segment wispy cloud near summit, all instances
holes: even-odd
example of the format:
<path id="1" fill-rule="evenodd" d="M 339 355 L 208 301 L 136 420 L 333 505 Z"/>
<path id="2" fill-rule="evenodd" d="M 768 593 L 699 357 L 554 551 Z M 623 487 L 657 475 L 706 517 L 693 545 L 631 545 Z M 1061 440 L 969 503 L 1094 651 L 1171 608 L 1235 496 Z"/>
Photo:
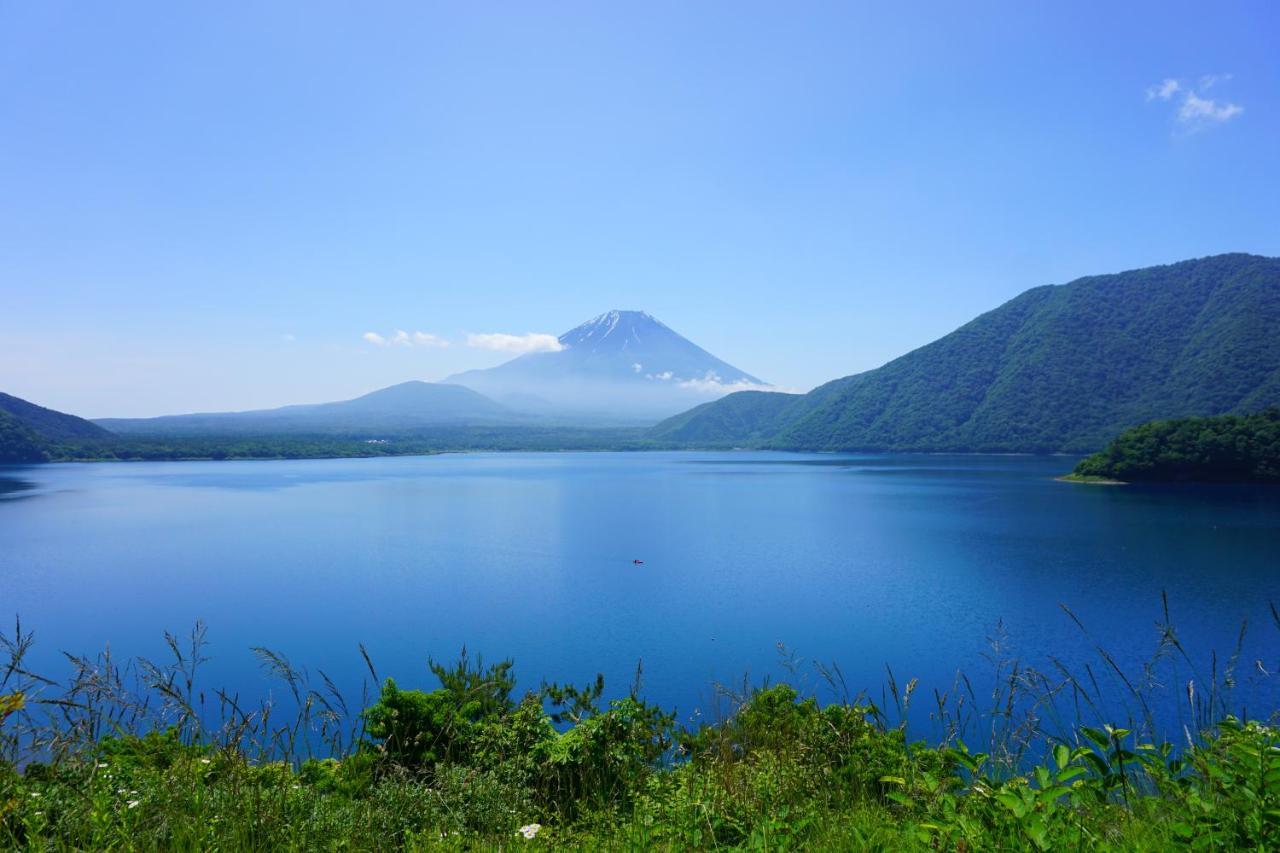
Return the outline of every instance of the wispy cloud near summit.
<path id="1" fill-rule="evenodd" d="M 377 346 L 394 346 L 444 348 L 450 345 L 449 341 L 437 335 L 420 331 L 416 331 L 411 334 L 403 330 L 397 330 L 389 335 L 384 335 L 371 331 L 366 332 L 360 337 L 367 342 Z"/>
<path id="2" fill-rule="evenodd" d="M 515 335 L 503 333 L 474 333 L 467 336 L 467 346 L 482 349 L 518 354 L 538 352 L 557 352 L 566 349 L 555 335 L 539 333 L 529 333 L 522 335 Z"/>

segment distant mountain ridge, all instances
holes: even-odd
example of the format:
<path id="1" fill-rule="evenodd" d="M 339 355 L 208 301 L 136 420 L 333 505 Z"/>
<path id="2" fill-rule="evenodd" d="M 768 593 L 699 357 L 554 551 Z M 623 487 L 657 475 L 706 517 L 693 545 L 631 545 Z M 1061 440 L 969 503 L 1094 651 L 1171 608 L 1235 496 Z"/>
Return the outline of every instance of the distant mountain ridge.
<path id="1" fill-rule="evenodd" d="M 560 351 L 525 354 L 492 368 L 468 371 L 445 378 L 444 382 L 466 386 L 514 408 L 547 413 L 627 416 L 637 418 L 665 416 L 735 390 L 766 386 L 760 379 L 714 356 L 643 311 L 613 310 L 596 317 L 559 336 Z"/>
<path id="2" fill-rule="evenodd" d="M 350 400 L 317 404 L 294 405 L 273 409 L 238 412 L 175 415 L 141 419 L 98 419 L 96 423 L 119 434 L 207 435 L 212 434 L 367 434 L 396 433 L 443 425 L 511 423 L 519 419 L 510 410 L 475 392 L 461 386 L 409 381 L 378 390 Z"/>
<path id="3" fill-rule="evenodd" d="M 406 382 L 346 401 L 255 411 L 87 421 L 0 393 L 0 461 L 37 461 L 50 446 L 109 439 L 112 432 L 140 436 L 326 435 L 365 438 L 414 434 L 441 426 L 450 430 L 537 425 L 544 430 L 584 424 L 588 415 L 635 422 L 677 405 L 684 409 L 647 431 L 646 446 L 736 446 L 807 450 L 1024 452 L 1095 451 L 1128 427 L 1154 420 L 1255 412 L 1280 403 L 1280 258 L 1228 254 L 1033 288 L 939 339 L 873 370 L 835 380 L 803 395 L 763 391 L 759 380 L 701 349 L 642 311 L 610 311 L 560 336 L 561 351 L 521 356 L 495 368 L 451 377 L 458 384 Z M 509 406 L 486 397 L 476 385 L 491 387 Z M 746 389 L 711 402 L 696 403 L 737 388 Z"/>
<path id="4" fill-rule="evenodd" d="M 613 310 L 575 328 L 559 338 L 560 352 L 524 355 L 489 370 L 469 371 L 439 383 L 411 381 L 375 391 L 351 400 L 250 411 L 183 414 L 148 418 L 101 418 L 94 423 L 122 435 L 214 436 L 219 435 L 365 435 L 404 434 L 442 426 L 467 427 L 538 425 L 548 427 L 590 424 L 654 422 L 657 418 L 737 388 L 759 386 L 759 380 L 707 353 L 644 312 Z M 481 388 L 491 389 L 503 402 L 495 401 Z"/>
<path id="5" fill-rule="evenodd" d="M 108 439 L 111 433 L 87 420 L 40 406 L 9 394 L 0 393 L 0 464 L 38 462 L 47 461 L 49 446 L 63 442 Z"/>
<path id="6" fill-rule="evenodd" d="M 1098 449 L 1128 427 L 1156 419 L 1249 412 L 1280 403 L 1280 259 L 1241 254 L 1228 254 L 1033 288 L 936 341 L 873 370 L 829 382 L 798 399 L 754 399 L 735 394 L 664 421 L 649 433 L 656 440 L 814 450 L 851 450 L 1081 452 Z"/>
<path id="7" fill-rule="evenodd" d="M 108 431 L 88 420 L 43 407 L 6 393 L 0 393 L 0 410 L 8 413 L 42 438 L 55 441 L 66 440 L 105 438 L 111 435 Z"/>

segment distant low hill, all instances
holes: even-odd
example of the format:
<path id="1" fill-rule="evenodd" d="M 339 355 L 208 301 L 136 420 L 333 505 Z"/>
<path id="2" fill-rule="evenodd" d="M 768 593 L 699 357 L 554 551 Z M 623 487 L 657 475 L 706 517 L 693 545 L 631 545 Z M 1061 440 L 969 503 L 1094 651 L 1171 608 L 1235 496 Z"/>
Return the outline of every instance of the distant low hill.
<path id="1" fill-rule="evenodd" d="M 1280 407 L 1250 415 L 1227 415 L 1204 418 L 1186 418 L 1145 424 L 1126 431 L 1100 451 L 1082 460 L 1068 479 L 1090 480 L 1099 479 L 1127 482 L 1179 482 L 1280 483 Z"/>
<path id="2" fill-rule="evenodd" d="M 446 378 L 445 382 L 466 386 L 518 410 L 576 420 L 617 420 L 650 423 L 703 401 L 716 399 L 733 391 L 765 386 L 759 379 L 714 356 L 643 311 L 613 310 L 589 320 L 558 337 L 559 351 L 525 354 L 492 368 L 472 370 Z"/>
<path id="3" fill-rule="evenodd" d="M 669 419 L 652 429 L 651 436 L 715 445 L 740 444 L 806 450 L 854 450 L 1080 452 L 1096 450 L 1127 427 L 1158 419 L 1252 412 L 1280 402 L 1280 259 L 1240 254 L 1229 254 L 1033 288 L 942 338 L 874 370 L 832 381 L 795 400 L 776 394 L 770 399 L 736 394 Z"/>
<path id="4" fill-rule="evenodd" d="M 411 381 L 378 390 L 351 400 L 309 405 L 296 405 L 273 409 L 241 412 L 176 415 L 142 419 L 98 419 L 97 424 L 121 435 L 232 435 L 361 434 L 374 436 L 386 433 L 401 433 L 433 426 L 471 424 L 484 425 L 513 423 L 520 419 L 510 410 L 474 391 L 460 386 Z"/>
<path id="5" fill-rule="evenodd" d="M 40 406 L 23 399 L 4 393 L 0 393 L 0 410 L 7 413 L 45 440 L 54 441 L 80 440 L 106 438 L 110 436 L 110 432 L 88 420 Z"/>
<path id="6" fill-rule="evenodd" d="M 0 464 L 43 462 L 49 458 L 51 448 L 66 442 L 83 443 L 108 439 L 112 437 L 108 431 L 84 419 L 46 408 L 8 394 L 0 393 Z"/>

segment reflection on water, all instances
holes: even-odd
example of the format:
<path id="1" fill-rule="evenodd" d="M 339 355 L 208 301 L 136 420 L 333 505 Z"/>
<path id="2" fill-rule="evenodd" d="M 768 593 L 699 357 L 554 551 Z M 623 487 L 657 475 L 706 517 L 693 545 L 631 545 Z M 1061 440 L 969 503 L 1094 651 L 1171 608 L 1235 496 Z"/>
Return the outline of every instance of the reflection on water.
<path id="1" fill-rule="evenodd" d="M 713 700 L 712 684 L 786 676 L 776 660 L 779 641 L 808 659 L 838 663 L 852 690 L 878 694 L 888 667 L 928 689 L 951 690 L 960 669 L 983 696 L 995 685 L 985 637 L 1000 623 L 1022 664 L 1046 672 L 1097 672 L 1102 705 L 1130 695 L 1096 651 L 1101 645 L 1125 672 L 1140 677 L 1160 637 L 1165 595 L 1186 654 L 1159 671 L 1170 729 L 1179 732 L 1187 680 L 1201 686 L 1234 651 L 1243 619 L 1250 625 L 1238 660 L 1280 672 L 1280 643 L 1268 603 L 1280 600 L 1280 489 L 1237 487 L 1094 487 L 1054 482 L 1075 459 L 1003 456 L 659 452 L 655 453 L 465 454 L 380 459 L 51 465 L 0 469 L 0 550 L 0 632 L 17 614 L 41 636 L 29 659 L 33 671 L 60 676 L 61 652 L 163 655 L 163 632 L 184 633 L 198 618 L 208 624 L 212 645 L 203 684 L 258 698 L 271 689 L 250 647 L 266 646 L 329 675 L 348 696 L 359 696 L 368 670 L 357 649 L 363 643 L 382 672 L 418 688 L 434 686 L 425 661 L 452 657 L 462 645 L 492 657 L 514 656 L 525 686 L 605 674 L 608 684 L 626 689 L 642 659 L 647 698 L 687 714 Z M 1259 683 L 1241 677 L 1238 699 L 1249 707 L 1280 707 L 1280 681 L 1257 670 Z M 1089 630 L 1084 634 L 1058 605 L 1065 603 Z"/>
<path id="2" fill-rule="evenodd" d="M 24 470 L 20 468 L 0 468 L 0 500 L 29 496 L 32 491 L 37 487 L 33 481 L 18 476 L 18 472 Z"/>

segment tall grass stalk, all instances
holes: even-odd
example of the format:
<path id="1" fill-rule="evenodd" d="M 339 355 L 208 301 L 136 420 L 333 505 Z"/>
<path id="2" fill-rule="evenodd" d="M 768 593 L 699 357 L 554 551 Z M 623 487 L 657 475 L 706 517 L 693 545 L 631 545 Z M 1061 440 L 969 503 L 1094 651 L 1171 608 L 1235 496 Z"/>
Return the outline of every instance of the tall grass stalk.
<path id="1" fill-rule="evenodd" d="M 357 704 L 323 671 L 300 668 L 277 650 L 251 649 L 274 690 L 253 701 L 200 683 L 209 640 L 201 622 L 186 637 L 165 634 L 166 658 L 116 660 L 109 647 L 93 657 L 64 654 L 70 673 L 59 681 L 28 666 L 36 637 L 19 622 L 0 638 L 0 841 L 13 846 L 230 848 L 434 846 L 560 842 L 571 845 L 709 847 L 807 844 L 964 849 L 997 846 L 1157 849 L 1192 842 L 1216 846 L 1280 843 L 1280 737 L 1272 730 L 1275 663 L 1242 664 L 1248 624 L 1223 662 L 1212 654 L 1203 670 L 1178 637 L 1166 598 L 1155 626 L 1155 649 L 1130 673 L 1065 604 L 1061 610 L 1094 648 L 1095 658 L 1073 669 L 1053 656 L 1040 668 L 1020 659 L 1000 623 L 988 638 L 989 692 L 980 693 L 964 671 L 946 685 L 924 687 L 887 667 L 877 702 L 850 687 L 838 663 L 809 662 L 779 645 L 781 680 L 715 686 L 712 703 L 683 724 L 644 700 L 641 663 L 626 695 L 607 701 L 602 677 L 584 687 L 549 684 L 516 699 L 510 660 L 489 666 L 463 652 L 454 665 L 430 664 L 442 687 L 434 692 L 403 690 L 383 679 L 364 646 L 357 648 L 366 670 Z"/>

